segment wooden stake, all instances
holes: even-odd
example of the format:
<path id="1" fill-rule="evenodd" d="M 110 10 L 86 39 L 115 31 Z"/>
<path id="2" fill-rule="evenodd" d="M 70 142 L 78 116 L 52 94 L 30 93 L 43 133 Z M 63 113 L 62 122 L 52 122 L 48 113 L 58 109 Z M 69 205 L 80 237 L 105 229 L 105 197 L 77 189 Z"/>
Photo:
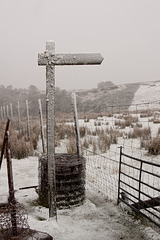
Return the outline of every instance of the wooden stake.
<path id="1" fill-rule="evenodd" d="M 5 149 L 6 145 L 7 137 L 6 139 L 7 132 L 9 129 L 10 119 L 8 119 L 5 130 L 3 141 L 1 152 L 0 161 L 0 170 L 1 168 L 2 162 Z"/>
<path id="2" fill-rule="evenodd" d="M 81 155 L 81 151 L 80 136 L 79 125 L 78 120 L 77 107 L 76 98 L 76 94 L 74 93 L 72 93 L 72 98 L 74 113 L 75 126 L 76 136 L 77 149 L 77 153 L 79 157 Z"/>
<path id="3" fill-rule="evenodd" d="M 19 100 L 17 104 L 18 104 L 18 127 L 20 133 L 20 107 Z"/>
<path id="4" fill-rule="evenodd" d="M 30 138 L 30 130 L 29 117 L 29 111 L 28 100 L 26 100 L 26 104 L 27 114 L 27 129 L 28 141 Z"/>
<path id="5" fill-rule="evenodd" d="M 39 109 L 40 119 L 41 133 L 42 145 L 43 153 L 45 153 L 45 148 L 44 135 L 44 131 L 43 120 L 42 107 L 41 103 L 41 99 L 38 100 L 39 105 Z"/>
<path id="6" fill-rule="evenodd" d="M 6 134 L 6 149 L 7 165 L 8 178 L 9 192 L 9 202 L 11 214 L 12 231 L 13 236 L 17 236 L 17 227 L 16 210 L 16 202 L 14 192 L 13 176 L 12 167 L 12 163 L 10 150 L 10 146 L 9 131 L 7 131 Z"/>

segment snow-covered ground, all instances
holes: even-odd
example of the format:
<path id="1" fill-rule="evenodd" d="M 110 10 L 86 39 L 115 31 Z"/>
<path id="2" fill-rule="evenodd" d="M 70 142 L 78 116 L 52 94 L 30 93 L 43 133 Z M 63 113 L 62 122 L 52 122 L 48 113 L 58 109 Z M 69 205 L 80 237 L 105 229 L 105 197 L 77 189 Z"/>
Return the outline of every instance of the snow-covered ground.
<path id="1" fill-rule="evenodd" d="M 19 188 L 28 186 L 37 185 L 38 181 L 38 157 L 31 157 L 26 159 L 20 160 L 13 159 L 13 163 L 14 183 L 16 192 L 15 193 L 16 197 L 19 202 L 24 204 L 28 214 L 28 221 L 30 228 L 49 233 L 52 236 L 57 240 L 83 240 L 81 239 L 90 240 L 114 240 L 123 239 L 127 240 L 134 239 L 136 240 L 141 239 L 152 239 L 156 240 L 160 239 L 160 236 L 157 230 L 152 226 L 144 222 L 120 207 L 114 204 L 95 192 L 91 189 L 86 190 L 86 199 L 83 205 L 77 207 L 73 207 L 69 209 L 57 210 L 57 219 L 48 217 L 48 209 L 37 205 L 35 203 L 38 196 L 34 189 L 19 190 Z M 0 174 L 0 202 L 7 201 L 8 191 L 6 168 L 6 162 L 4 158 Z"/>
<path id="2" fill-rule="evenodd" d="M 94 191 L 89 185 L 87 185 L 86 194 L 86 199 L 83 205 L 57 211 L 57 222 L 55 218 L 49 218 L 49 214 L 48 209 L 38 205 L 36 201 L 38 197 L 35 189 L 31 189 L 19 190 L 20 187 L 24 187 L 38 185 L 38 157 L 28 157 L 30 158 L 19 160 L 13 158 L 13 168 L 15 192 L 16 199 L 21 203 L 23 203 L 28 214 L 28 221 L 30 228 L 49 233 L 54 239 L 59 240 L 117 240 L 121 239 L 128 240 L 133 239 L 137 240 L 141 239 L 152 240 L 160 240 L 160 232 L 156 227 L 145 220 L 137 217 L 124 206 L 118 206 L 114 203 L 109 201 L 103 196 Z M 152 102 L 157 101 L 160 96 L 160 82 L 151 82 L 150 85 L 141 85 L 137 91 L 133 100 L 132 104 Z M 5 158 L 0 171 L 0 203 L 7 202 L 8 196 L 7 168 Z M 140 143 L 139 139 L 132 140 L 119 137 L 118 144 L 127 147 L 127 152 L 128 154 L 135 149 L 135 154 L 138 158 L 138 150 Z M 143 127 L 150 126 L 153 130 L 152 137 L 156 136 L 159 126 L 159 124 L 148 123 L 148 118 L 142 118 Z M 119 157 L 118 145 L 111 145 L 111 151 L 104 154 L 110 158 L 112 157 L 118 161 Z M 111 172 L 107 175 L 109 176 L 113 175 L 117 181 L 117 173 L 112 164 L 111 162 L 104 167 L 103 171 L 107 171 L 111 167 Z M 61 144 L 56 150 L 56 152 L 66 152 L 66 142 L 64 141 L 65 144 Z M 117 118 L 106 118 L 102 121 L 109 123 L 112 127 Z M 99 160 L 96 160 L 96 156 L 90 155 L 87 160 L 94 159 L 100 171 L 101 169 L 98 164 L 100 164 Z M 94 124 L 95 120 L 90 120 L 90 122 L 84 124 L 91 128 L 95 128 Z M 160 158 L 157 155 L 153 160 L 158 163 Z M 99 126 L 102 128 L 107 128 L 107 124 Z M 145 159 L 149 161 L 150 156 L 145 156 Z M 80 119 L 80 125 L 83 125 L 84 121 Z M 157 103 L 150 105 L 157 108 Z M 98 173 L 93 173 L 95 178 L 98 176 Z M 135 110 L 135 106 L 130 110 Z M 128 132 L 132 129 L 128 128 Z M 143 106 L 148 107 L 148 104 Z M 141 149 L 139 154 L 142 154 Z M 128 150 L 129 147 L 132 150 Z M 111 194 L 117 194 L 116 192 Z M 118 156 L 117 159 L 114 157 Z"/>
<path id="3" fill-rule="evenodd" d="M 154 82 L 148 82 L 145 84 L 140 85 L 140 86 L 136 92 L 131 105 L 130 109 L 131 110 L 133 110 L 133 106 L 132 105 L 137 104 L 146 103 L 158 102 L 160 99 L 160 81 Z M 155 107 L 156 109 L 157 105 L 159 108 L 159 104 L 158 106 L 157 103 L 153 104 L 155 105 L 152 104 L 152 108 Z M 145 105 L 144 106 L 145 108 Z"/>

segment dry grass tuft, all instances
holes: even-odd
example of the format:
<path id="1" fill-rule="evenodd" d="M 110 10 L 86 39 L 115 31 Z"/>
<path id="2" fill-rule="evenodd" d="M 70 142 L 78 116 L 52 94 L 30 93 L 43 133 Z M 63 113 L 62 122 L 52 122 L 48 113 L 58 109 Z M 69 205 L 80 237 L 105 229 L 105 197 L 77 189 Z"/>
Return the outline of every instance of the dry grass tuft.
<path id="1" fill-rule="evenodd" d="M 77 154 L 77 150 L 76 139 L 74 137 L 70 137 L 68 140 L 67 147 L 67 152 L 70 154 Z"/>
<path id="2" fill-rule="evenodd" d="M 17 124 L 11 122 L 10 128 L 9 129 L 10 135 L 10 139 L 11 157 L 13 158 L 20 159 L 25 158 L 29 156 L 33 156 L 34 154 L 34 150 L 36 150 L 37 149 L 40 132 L 40 128 L 38 123 L 37 125 L 37 121 L 34 121 L 30 127 L 30 138 L 28 138 L 27 134 L 26 125 L 27 124 L 21 123 L 20 130 Z M 5 126 L 4 123 L 1 123 L 0 134 L 1 138 L 0 145 L 0 149 L 2 148 L 4 133 Z"/>

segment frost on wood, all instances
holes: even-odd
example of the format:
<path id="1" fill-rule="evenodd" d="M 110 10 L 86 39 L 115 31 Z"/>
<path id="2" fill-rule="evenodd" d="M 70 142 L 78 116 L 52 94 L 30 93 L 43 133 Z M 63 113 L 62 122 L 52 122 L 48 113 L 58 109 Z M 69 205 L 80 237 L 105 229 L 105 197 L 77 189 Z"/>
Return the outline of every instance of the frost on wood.
<path id="1" fill-rule="evenodd" d="M 86 53 L 78 54 L 49 54 L 48 52 L 44 52 L 46 53 L 38 54 L 38 65 L 45 65 L 49 64 L 56 65 L 88 65 L 101 64 L 103 60 L 103 58 L 100 53 L 96 53 L 84 54 Z"/>
<path id="2" fill-rule="evenodd" d="M 56 201 L 57 207 L 62 208 L 70 207 L 72 205 L 78 205 L 82 204 L 85 198 L 85 158 L 81 156 L 79 158 L 77 155 L 65 154 L 55 154 L 56 168 L 56 193 L 57 191 Z M 43 154 L 39 159 L 39 196 L 40 204 L 43 206 L 48 207 L 48 185 L 47 162 L 47 158 L 46 154 Z"/>
<path id="3" fill-rule="evenodd" d="M 46 68 L 46 103 L 47 123 L 47 148 L 48 168 L 48 181 L 49 209 L 49 216 L 52 217 L 56 215 L 56 197 L 55 199 L 56 192 L 55 173 L 55 159 L 54 132 L 54 124 L 55 126 L 54 119 L 54 110 L 55 90 L 55 67 L 52 65 L 47 65 Z M 53 42 L 48 42 L 46 45 L 46 50 L 51 54 L 55 51 L 55 47 Z"/>

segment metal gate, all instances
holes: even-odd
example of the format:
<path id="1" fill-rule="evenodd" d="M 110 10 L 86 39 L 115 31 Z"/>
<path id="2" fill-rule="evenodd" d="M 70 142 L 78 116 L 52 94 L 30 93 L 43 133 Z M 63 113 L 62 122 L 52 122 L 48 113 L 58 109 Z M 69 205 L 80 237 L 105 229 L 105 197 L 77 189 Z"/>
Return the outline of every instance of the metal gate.
<path id="1" fill-rule="evenodd" d="M 126 154 L 122 152 L 122 147 L 120 147 L 120 155 L 119 172 L 118 195 L 118 204 L 120 201 L 126 204 L 130 207 L 136 212 L 141 214 L 154 223 L 160 227 L 160 170 L 160 164 L 149 162 L 139 159 L 133 157 Z"/>

